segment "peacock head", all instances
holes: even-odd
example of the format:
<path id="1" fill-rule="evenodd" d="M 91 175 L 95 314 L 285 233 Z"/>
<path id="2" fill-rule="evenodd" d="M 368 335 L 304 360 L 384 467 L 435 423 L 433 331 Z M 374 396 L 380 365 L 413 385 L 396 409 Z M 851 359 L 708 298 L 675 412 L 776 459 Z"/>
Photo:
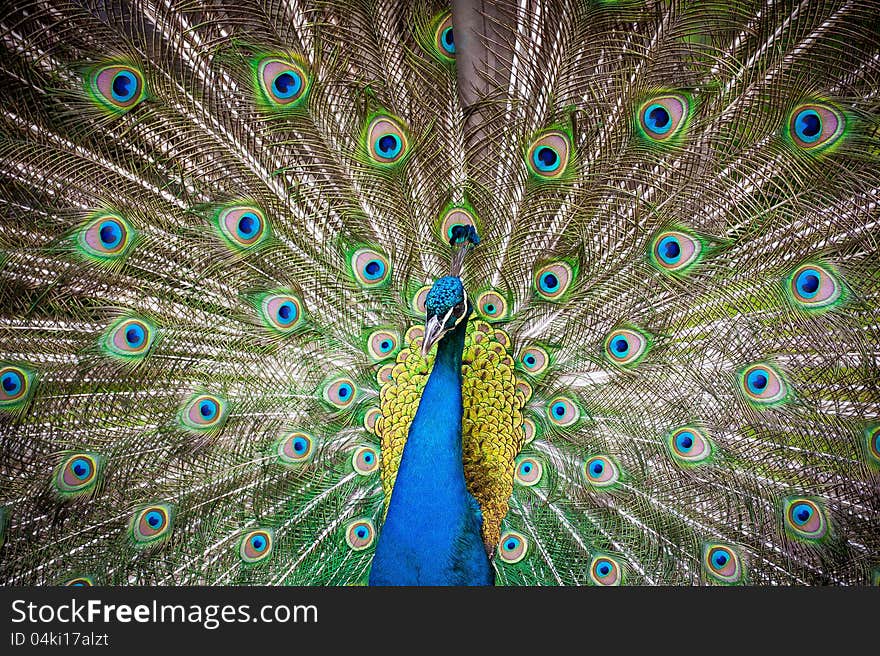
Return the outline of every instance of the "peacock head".
<path id="1" fill-rule="evenodd" d="M 462 281 L 458 276 L 449 275 L 438 279 L 431 288 L 426 298 L 425 304 L 427 313 L 424 338 L 422 344 L 422 355 L 427 355 L 431 347 L 462 322 L 466 321 L 471 311 L 471 306 L 464 289 Z"/>
<path id="2" fill-rule="evenodd" d="M 473 226 L 457 225 L 452 228 L 450 243 L 455 250 L 453 255 L 449 274 L 437 280 L 428 293 L 425 301 L 426 313 L 425 333 L 422 344 L 422 354 L 427 355 L 431 347 L 469 317 L 472 307 L 465 291 L 461 276 L 464 258 L 468 251 L 479 243 L 480 239 Z"/>

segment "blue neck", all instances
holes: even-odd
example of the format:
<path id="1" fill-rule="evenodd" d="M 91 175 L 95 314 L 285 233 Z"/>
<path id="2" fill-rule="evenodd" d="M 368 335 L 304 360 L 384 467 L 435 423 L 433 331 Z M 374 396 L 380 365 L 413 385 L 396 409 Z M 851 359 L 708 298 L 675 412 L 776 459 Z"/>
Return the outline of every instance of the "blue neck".
<path id="1" fill-rule="evenodd" d="M 481 519 L 476 502 L 467 490 L 462 463 L 462 389 L 461 366 L 466 324 L 464 320 L 439 343 L 434 364 L 409 432 L 371 570 L 370 581 L 371 585 L 488 585 L 493 583 L 494 576 L 480 537 Z"/>

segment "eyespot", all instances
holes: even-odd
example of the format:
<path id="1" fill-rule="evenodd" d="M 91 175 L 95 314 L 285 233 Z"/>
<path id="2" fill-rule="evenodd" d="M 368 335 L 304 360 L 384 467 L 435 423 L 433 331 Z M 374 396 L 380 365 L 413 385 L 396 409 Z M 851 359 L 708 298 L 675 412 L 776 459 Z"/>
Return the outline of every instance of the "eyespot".
<path id="1" fill-rule="evenodd" d="M 79 576 L 68 580 L 64 582 L 63 586 L 74 587 L 90 587 L 94 586 L 94 581 L 91 577 Z"/>
<path id="2" fill-rule="evenodd" d="M 638 113 L 638 120 L 642 134 L 651 141 L 658 142 L 666 141 L 681 131 L 687 117 L 689 104 L 687 99 L 683 96 L 675 94 L 670 94 L 654 98 L 642 104 Z"/>
<path id="3" fill-rule="evenodd" d="M 784 500 L 784 508 L 785 528 L 795 537 L 813 541 L 820 540 L 827 534 L 828 526 L 824 512 L 817 502 L 804 498 L 792 498 Z"/>
<path id="4" fill-rule="evenodd" d="M 865 444 L 869 460 L 875 469 L 880 467 L 880 425 L 874 425 L 867 428 L 864 432 Z"/>
<path id="5" fill-rule="evenodd" d="M 833 145 L 843 134 L 846 122 L 843 114 L 830 106 L 818 104 L 805 104 L 794 109 L 790 116 L 788 130 L 791 139 L 796 146 L 806 150 L 820 149 Z"/>
<path id="6" fill-rule="evenodd" d="M 370 547 L 374 541 L 375 531 L 372 521 L 368 519 L 356 519 L 348 524 L 346 530 L 346 542 L 353 551 L 361 551 Z"/>
<path id="7" fill-rule="evenodd" d="M 431 285 L 426 285 L 419 288 L 419 289 L 412 298 L 411 307 L 416 314 L 423 317 L 426 313 L 426 300 L 431 288 Z"/>
<path id="8" fill-rule="evenodd" d="M 445 60 L 454 61 L 455 51 L 456 53 L 453 34 L 453 22 L 451 13 L 440 21 L 435 33 L 435 44 L 439 53 Z"/>
<path id="9" fill-rule="evenodd" d="M 268 233 L 268 228 L 265 217 L 262 211 L 255 207 L 242 205 L 227 207 L 219 211 L 217 218 L 217 225 L 224 240 L 235 249 L 241 251 L 255 247 L 264 240 Z"/>
<path id="10" fill-rule="evenodd" d="M 266 326 L 275 331 L 284 334 L 289 334 L 302 325 L 303 314 L 301 301 L 298 297 L 288 293 L 281 294 L 270 294 L 263 297 L 259 306 L 261 317 Z"/>
<path id="11" fill-rule="evenodd" d="M 568 290 L 574 277 L 573 269 L 567 262 L 555 262 L 544 266 L 536 270 L 534 277 L 534 282 L 536 290 L 539 296 L 546 300 L 553 301 L 560 300 Z"/>
<path id="12" fill-rule="evenodd" d="M 124 254 L 129 247 L 135 234 L 132 228 L 122 217 L 107 214 L 98 216 L 90 221 L 80 230 L 77 240 L 83 254 L 94 260 L 105 262 L 118 259 Z"/>
<path id="13" fill-rule="evenodd" d="M 202 432 L 218 428 L 225 422 L 226 411 L 226 404 L 224 400 L 216 396 L 208 394 L 199 394 L 194 397 L 185 405 L 181 414 L 183 426 L 193 431 Z"/>
<path id="14" fill-rule="evenodd" d="M 379 286 L 387 282 L 389 278 L 391 269 L 389 262 L 385 256 L 373 250 L 364 248 L 357 251 L 351 256 L 351 265 L 355 279 L 361 286 L 370 288 Z"/>
<path id="15" fill-rule="evenodd" d="M 54 483 L 57 490 L 62 496 L 75 496 L 86 492 L 94 488 L 98 480 L 99 462 L 95 456 L 85 453 L 77 453 L 67 456 L 57 467 L 54 479 Z"/>
<path id="16" fill-rule="evenodd" d="M 708 460 L 712 454 L 712 448 L 711 443 L 701 430 L 693 426 L 684 426 L 673 431 L 666 437 L 666 444 L 670 454 L 676 463 L 685 467 L 699 464 Z"/>
<path id="17" fill-rule="evenodd" d="M 393 373 L 395 365 L 394 363 L 388 363 L 379 368 L 376 374 L 376 380 L 380 387 L 393 382 Z"/>
<path id="18" fill-rule="evenodd" d="M 267 101 L 273 106 L 280 108 L 292 108 L 302 104 L 309 88 L 309 80 L 303 68 L 296 63 L 275 58 L 268 58 L 260 61 L 257 67 L 257 74 L 260 90 Z"/>
<path id="19" fill-rule="evenodd" d="M 357 394 L 357 389 L 355 384 L 351 379 L 345 378 L 340 378 L 330 382 L 324 389 L 323 399 L 338 409 L 344 409 L 350 406 L 354 400 Z"/>
<path id="20" fill-rule="evenodd" d="M 367 343 L 369 356 L 375 361 L 382 361 L 394 356 L 398 349 L 400 341 L 399 335 L 395 332 L 383 329 L 375 331 L 369 335 Z"/>
<path id="21" fill-rule="evenodd" d="M 531 346 L 523 349 L 519 357 L 519 361 L 524 370 L 531 376 L 537 377 L 545 373 L 549 366 L 549 356 L 546 350 L 538 346 Z"/>
<path id="22" fill-rule="evenodd" d="M 17 408 L 24 404 L 32 390 L 33 374 L 23 368 L 17 366 L 0 364 L 0 410 Z"/>
<path id="23" fill-rule="evenodd" d="M 795 269 L 787 279 L 786 290 L 790 299 L 799 307 L 809 310 L 822 310 L 827 309 L 841 299 L 842 287 L 827 269 L 817 264 L 806 264 Z"/>
<path id="24" fill-rule="evenodd" d="M 355 451 L 352 457 L 352 465 L 355 471 L 360 475 L 366 476 L 375 472 L 379 466 L 379 457 L 375 448 L 368 446 L 362 446 Z"/>
<path id="25" fill-rule="evenodd" d="M 136 543 L 143 544 L 153 543 L 169 536 L 172 524 L 170 506 L 163 504 L 158 504 L 145 507 L 134 515 L 130 528 L 132 537 Z"/>
<path id="26" fill-rule="evenodd" d="M 620 328 L 611 332 L 605 341 L 604 347 L 605 355 L 610 362 L 620 366 L 634 366 L 646 352 L 649 344 L 646 335 L 632 329 Z"/>
<path id="27" fill-rule="evenodd" d="M 702 241 L 684 232 L 676 230 L 669 230 L 660 233 L 654 239 L 651 250 L 651 262 L 662 271 L 672 273 L 681 273 L 685 271 L 698 261 L 702 253 Z"/>
<path id="28" fill-rule="evenodd" d="M 507 301 L 499 293 L 492 291 L 486 291 L 479 295 L 477 299 L 476 305 L 478 313 L 487 320 L 494 321 L 499 321 L 505 319 L 507 315 Z"/>
<path id="29" fill-rule="evenodd" d="M 742 579 L 743 571 L 740 556 L 733 547 L 721 544 L 709 543 L 703 545 L 702 558 L 704 571 L 711 578 L 721 583 L 730 584 L 737 583 Z"/>
<path id="30" fill-rule="evenodd" d="M 369 123 L 366 133 L 367 151 L 372 162 L 384 166 L 392 166 L 401 162 L 407 154 L 409 146 L 407 137 L 403 129 L 397 121 L 389 116 L 378 116 Z"/>
<path id="31" fill-rule="evenodd" d="M 526 380 L 518 379 L 517 378 L 515 388 L 521 395 L 524 401 L 527 402 L 531 397 L 533 393 L 532 387 Z"/>
<path id="32" fill-rule="evenodd" d="M 593 584 L 603 586 L 619 586 L 623 581 L 623 576 L 622 569 L 617 560 L 605 555 L 597 555 L 592 559 L 590 567 L 590 579 Z"/>
<path id="33" fill-rule="evenodd" d="M 528 487 L 538 484 L 541 480 L 543 472 L 542 464 L 534 458 L 528 457 L 521 457 L 516 461 L 515 470 L 515 481 L 520 485 Z"/>
<path id="34" fill-rule="evenodd" d="M 779 373 L 772 366 L 765 364 L 754 364 L 744 369 L 740 374 L 740 386 L 749 401 L 759 405 L 769 406 L 776 405 L 785 401 L 788 394 L 787 386 Z"/>
<path id="35" fill-rule="evenodd" d="M 453 228 L 458 225 L 476 227 L 476 222 L 473 213 L 469 208 L 453 206 L 446 209 L 442 215 L 438 224 L 438 235 L 445 244 L 449 243 L 453 236 Z"/>
<path id="36" fill-rule="evenodd" d="M 310 460 L 313 454 L 315 445 L 312 436 L 302 432 L 294 432 L 283 437 L 276 445 L 276 451 L 279 459 L 282 463 L 289 464 L 300 464 Z"/>
<path id="37" fill-rule="evenodd" d="M 382 415 L 381 409 L 375 407 L 370 409 L 364 414 L 363 425 L 370 432 L 376 434 L 377 431 L 376 426 L 378 420 Z"/>
<path id="38" fill-rule="evenodd" d="M 560 396 L 552 399 L 547 406 L 547 415 L 550 421 L 554 424 L 561 427 L 567 427 L 577 422 L 580 416 L 580 409 L 576 403 L 565 397 Z"/>
<path id="39" fill-rule="evenodd" d="M 523 534 L 513 531 L 507 531 L 501 536 L 497 550 L 500 559 L 507 564 L 514 564 L 519 562 L 526 556 L 528 549 L 528 542 Z"/>
<path id="40" fill-rule="evenodd" d="M 595 456 L 586 461 L 583 471 L 586 479 L 589 484 L 596 488 L 607 488 L 615 485 L 620 480 L 620 472 L 616 464 L 608 456 Z"/>
<path id="41" fill-rule="evenodd" d="M 239 544 L 239 557 L 246 563 L 256 563 L 264 560 L 271 555 L 273 544 L 273 534 L 271 530 L 265 529 L 258 529 L 249 532 L 243 536 Z"/>
<path id="42" fill-rule="evenodd" d="M 525 418 L 523 420 L 522 427 L 524 434 L 524 444 L 528 444 L 532 442 L 535 438 L 537 433 L 535 423 L 531 419 Z"/>
<path id="43" fill-rule="evenodd" d="M 117 113 L 127 112 L 145 98 L 145 86 L 143 74 L 139 69 L 125 65 L 107 65 L 94 70 L 89 77 L 89 85 L 92 97 L 103 107 Z"/>
<path id="44" fill-rule="evenodd" d="M 102 342 L 103 350 L 109 355 L 129 360 L 142 358 L 150 351 L 155 332 L 152 326 L 144 320 L 132 318 L 123 318 L 112 324 L 106 333 Z"/>
<path id="45" fill-rule="evenodd" d="M 562 131 L 549 131 L 538 137 L 531 145 L 527 153 L 527 164 L 531 173 L 540 179 L 545 180 L 559 179 L 565 172 L 568 166 L 571 148 L 569 137 Z"/>

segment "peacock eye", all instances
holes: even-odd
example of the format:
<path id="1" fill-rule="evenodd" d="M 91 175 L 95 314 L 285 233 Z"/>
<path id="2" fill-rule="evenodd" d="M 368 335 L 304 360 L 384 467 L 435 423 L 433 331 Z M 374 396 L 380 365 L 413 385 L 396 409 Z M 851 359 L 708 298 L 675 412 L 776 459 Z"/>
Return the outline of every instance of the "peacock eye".
<path id="1" fill-rule="evenodd" d="M 524 535 L 514 531 L 507 531 L 501 536 L 498 547 L 498 554 L 501 560 L 508 564 L 514 564 L 521 561 L 526 555 L 528 550 L 528 543 Z"/>
<path id="2" fill-rule="evenodd" d="M 312 457 L 314 450 L 314 439 L 308 434 L 301 432 L 294 432 L 284 436 L 275 444 L 275 450 L 281 463 L 289 465 L 296 465 L 306 462 Z"/>
<path id="3" fill-rule="evenodd" d="M 96 482 L 99 465 L 95 456 L 83 453 L 78 453 L 69 456 L 60 464 L 56 471 L 54 482 L 57 490 L 63 496 L 72 496 L 81 494 L 93 488 Z"/>
<path id="4" fill-rule="evenodd" d="M 712 452 L 711 444 L 701 431 L 691 426 L 685 426 L 670 433 L 667 438 L 667 447 L 674 460 L 679 464 L 686 467 L 704 462 L 711 456 Z"/>
<path id="5" fill-rule="evenodd" d="M 673 273 L 681 273 L 698 261 L 702 252 L 702 244 L 700 240 L 682 231 L 676 230 L 669 230 L 661 233 L 654 239 L 651 251 L 651 261 L 663 271 Z"/>
<path id="6" fill-rule="evenodd" d="M 534 282 L 537 293 L 542 299 L 553 301 L 561 299 L 568 289 L 574 278 L 574 273 L 572 267 L 566 262 L 555 262 L 544 266 L 536 270 L 534 277 Z"/>
<path id="7" fill-rule="evenodd" d="M 365 446 L 357 449 L 352 456 L 352 464 L 354 469 L 359 475 L 366 476 L 375 472 L 379 466 L 379 457 L 377 451 L 372 447 Z"/>
<path id="8" fill-rule="evenodd" d="M 808 104 L 796 108 L 790 116 L 789 127 L 791 138 L 798 147 L 808 150 L 829 146 L 836 142 L 842 134 L 845 126 L 845 119 L 838 111 L 826 105 L 816 104 Z"/>
<path id="9" fill-rule="evenodd" d="M 570 139 L 565 133 L 558 131 L 550 131 L 539 136 L 531 145 L 527 154 L 527 163 L 530 170 L 537 178 L 547 180 L 560 178 L 567 168 L 570 155 Z"/>
<path id="10" fill-rule="evenodd" d="M 520 485 L 528 487 L 536 485 L 541 481 L 543 470 L 542 464 L 534 458 L 528 457 L 524 457 L 517 461 L 515 472 L 515 482 Z"/>
<path id="11" fill-rule="evenodd" d="M 350 379 L 344 377 L 331 381 L 325 388 L 323 394 L 323 399 L 338 409 L 344 409 L 350 406 L 357 396 L 357 388 L 354 382 Z"/>
<path id="12" fill-rule="evenodd" d="M 346 542 L 353 551 L 361 551 L 368 548 L 372 545 L 375 535 L 375 530 L 372 521 L 368 519 L 356 519 L 348 524 L 345 533 Z"/>
<path id="13" fill-rule="evenodd" d="M 620 475 L 620 470 L 611 458 L 604 456 L 594 456 L 585 463 L 583 471 L 587 482 L 592 486 L 598 488 L 605 488 L 613 486 L 619 481 Z"/>
<path id="14" fill-rule="evenodd" d="M 688 112 L 688 100 L 682 96 L 675 94 L 671 94 L 657 97 L 644 103 L 639 110 L 638 118 L 643 134 L 653 141 L 666 141 L 680 131 Z"/>
<path id="15" fill-rule="evenodd" d="M 0 409 L 7 407 L 17 407 L 27 397 L 31 387 L 32 375 L 24 369 L 11 365 L 6 366 L 0 366 Z"/>
<path id="16" fill-rule="evenodd" d="M 787 385 L 780 374 L 772 366 L 765 364 L 754 364 L 743 370 L 740 374 L 740 384 L 741 388 L 749 400 L 760 405 L 773 405 L 784 401 L 788 393 Z"/>
<path id="17" fill-rule="evenodd" d="M 635 330 L 622 328 L 614 331 L 606 338 L 604 348 L 606 356 L 612 363 L 622 366 L 630 366 L 636 364 L 646 351 L 648 347 L 648 341 L 646 336 Z"/>
<path id="18" fill-rule="evenodd" d="M 377 287 L 387 282 L 389 278 L 391 267 L 386 257 L 380 253 L 370 249 L 364 248 L 356 251 L 351 257 L 350 262 L 355 279 L 358 284 L 367 288 Z"/>
<path id="19" fill-rule="evenodd" d="M 260 302 L 259 308 L 260 314 L 266 326 L 279 333 L 286 334 L 291 332 L 301 325 L 302 311 L 302 305 L 300 299 L 293 294 L 271 294 L 264 296 Z"/>
<path id="20" fill-rule="evenodd" d="M 827 534 L 828 524 L 824 512 L 817 502 L 804 498 L 794 498 L 784 500 L 784 515 L 786 528 L 795 537 L 810 540 L 819 540 Z"/>
<path id="21" fill-rule="evenodd" d="M 374 163 L 384 165 L 391 165 L 396 164 L 404 158 L 408 151 L 408 141 L 404 130 L 395 120 L 388 116 L 379 116 L 370 123 L 366 131 L 367 147 L 368 154 Z"/>
<path id="22" fill-rule="evenodd" d="M 245 250 L 255 246 L 261 242 L 267 234 L 267 225 L 265 217 L 261 210 L 252 206 L 232 206 L 221 209 L 217 217 L 217 225 L 222 236 L 228 244 L 237 250 Z"/>
<path id="23" fill-rule="evenodd" d="M 564 397 L 556 397 L 549 402 L 547 406 L 547 414 L 550 421 L 554 424 L 561 427 L 567 427 L 577 422 L 580 416 L 580 408 L 571 400 Z"/>
<path id="24" fill-rule="evenodd" d="M 119 258 L 127 250 L 134 236 L 134 231 L 125 220 L 118 216 L 112 215 L 101 215 L 91 221 L 82 228 L 78 236 L 77 241 L 84 254 L 92 259 L 105 262 Z"/>
<path id="25" fill-rule="evenodd" d="M 103 340 L 103 347 L 109 355 L 130 360 L 143 357 L 149 350 L 152 343 L 154 330 L 146 321 L 131 318 L 118 321 L 109 328 Z"/>
<path id="26" fill-rule="evenodd" d="M 622 581 L 622 571 L 619 563 L 611 557 L 602 555 L 594 557 L 591 563 L 590 570 L 590 579 L 594 584 L 604 586 L 619 586 Z"/>
<path id="27" fill-rule="evenodd" d="M 479 296 L 476 303 L 476 308 L 483 317 L 488 320 L 503 320 L 507 314 L 507 302 L 501 295 L 493 291 L 486 291 Z"/>
<path id="28" fill-rule="evenodd" d="M 181 420 L 184 426 L 191 430 L 201 432 L 211 430 L 219 427 L 223 424 L 226 414 L 226 402 L 221 398 L 208 394 L 201 394 L 194 397 L 184 407 L 181 414 Z"/>
<path id="29" fill-rule="evenodd" d="M 526 372 L 533 376 L 539 376 L 546 371 L 549 365 L 549 356 L 546 350 L 538 346 L 531 346 L 524 349 L 520 355 L 519 360 Z"/>
<path id="30" fill-rule="evenodd" d="M 709 576 L 719 582 L 729 584 L 738 582 L 742 577 L 742 570 L 741 559 L 736 551 L 731 546 L 710 543 L 703 546 L 703 566 Z"/>
<path id="31" fill-rule="evenodd" d="M 435 34 L 436 45 L 441 55 L 448 59 L 453 59 L 456 51 L 454 41 L 452 16 L 450 13 L 446 18 L 440 21 Z"/>
<path id="32" fill-rule="evenodd" d="M 257 66 L 260 89 L 271 104 L 280 107 L 289 108 L 298 105 L 304 98 L 308 89 L 308 79 L 304 70 L 293 62 L 270 58 L 261 61 Z"/>
<path id="33" fill-rule="evenodd" d="M 266 529 L 259 529 L 249 532 L 243 536 L 239 546 L 239 555 L 242 560 L 247 563 L 256 563 L 264 560 L 269 557 L 272 551 L 273 541 L 273 535 L 271 531 Z"/>
<path id="34" fill-rule="evenodd" d="M 96 69 L 90 76 L 89 84 L 93 97 L 106 108 L 118 113 L 126 112 L 143 100 L 145 96 L 145 86 L 142 72 L 131 66 L 119 65 L 110 65 Z"/>
<path id="35" fill-rule="evenodd" d="M 842 287 L 827 269 L 817 264 L 807 264 L 799 267 L 789 276 L 786 288 L 790 298 L 799 306 L 807 310 L 819 310 L 827 308 L 839 300 L 843 292 Z"/>
<path id="36" fill-rule="evenodd" d="M 168 536 L 171 528 L 171 512 L 169 506 L 162 504 L 144 508 L 134 515 L 130 529 L 132 536 L 136 543 L 143 544 L 153 542 Z"/>

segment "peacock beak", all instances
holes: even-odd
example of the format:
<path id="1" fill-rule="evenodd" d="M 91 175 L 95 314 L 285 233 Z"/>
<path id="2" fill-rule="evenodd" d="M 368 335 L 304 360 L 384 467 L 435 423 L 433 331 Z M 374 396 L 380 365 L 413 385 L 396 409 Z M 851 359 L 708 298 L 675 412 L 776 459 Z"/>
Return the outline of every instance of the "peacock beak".
<path id="1" fill-rule="evenodd" d="M 421 350 L 423 357 L 427 355 L 430 350 L 435 343 L 440 340 L 445 332 L 444 327 L 444 323 L 438 316 L 432 316 L 427 319 L 425 327 L 425 332 Z"/>

